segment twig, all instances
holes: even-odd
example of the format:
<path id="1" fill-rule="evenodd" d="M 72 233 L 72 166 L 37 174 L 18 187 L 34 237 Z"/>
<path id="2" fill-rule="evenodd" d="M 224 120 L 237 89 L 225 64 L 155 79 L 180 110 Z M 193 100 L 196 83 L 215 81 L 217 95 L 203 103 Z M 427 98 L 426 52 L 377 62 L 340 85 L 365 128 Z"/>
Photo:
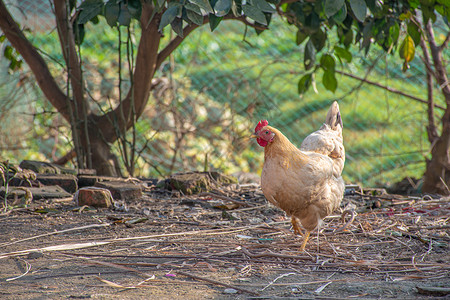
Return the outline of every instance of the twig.
<path id="1" fill-rule="evenodd" d="M 278 280 L 285 277 L 293 275 L 295 275 L 298 273 L 285 273 L 287 274 L 283 274 L 277 277 L 273 280 L 267 285 L 260 290 L 263 291 L 264 291 L 264 290 L 272 285 Z"/>
<path id="2" fill-rule="evenodd" d="M 348 222 L 344 224 L 345 225 L 335 230 L 333 233 L 337 233 L 345 231 L 346 228 L 352 224 L 356 216 L 356 212 L 353 210 L 345 210 L 342 214 L 342 222 L 346 221 L 345 220 L 345 216 L 348 214 L 351 214 L 350 218 Z"/>
<path id="3" fill-rule="evenodd" d="M 0 247 L 3 247 L 31 240 L 43 237 L 59 234 L 64 233 L 92 228 L 99 227 L 105 227 L 110 226 L 109 222 L 104 224 L 94 224 L 73 228 L 72 228 L 64 230 L 52 232 L 34 236 L 12 242 L 4 243 L 0 244 Z"/>
<path id="4" fill-rule="evenodd" d="M 233 199 L 229 197 L 213 193 L 209 192 L 204 192 L 206 193 L 201 193 L 197 195 L 200 197 L 209 197 L 216 198 L 228 201 L 239 205 L 247 207 L 251 207 L 250 203 L 249 205 L 248 203 Z"/>
<path id="5" fill-rule="evenodd" d="M 218 285 L 224 286 L 230 288 L 231 288 L 244 292 L 256 295 L 259 295 L 259 293 L 254 291 L 239 287 L 234 285 L 228 284 L 211 279 L 189 273 L 187 272 L 181 271 L 177 270 L 179 271 L 175 271 L 175 273 L 185 276 L 190 277 L 194 279 L 200 280 L 212 283 Z"/>
<path id="6" fill-rule="evenodd" d="M 6 281 L 12 281 L 20 278 L 28 274 L 31 269 L 31 264 L 30 264 L 26 261 L 24 259 L 24 261 L 26 265 L 26 269 L 24 273 L 16 277 L 11 278 L 7 278 Z"/>

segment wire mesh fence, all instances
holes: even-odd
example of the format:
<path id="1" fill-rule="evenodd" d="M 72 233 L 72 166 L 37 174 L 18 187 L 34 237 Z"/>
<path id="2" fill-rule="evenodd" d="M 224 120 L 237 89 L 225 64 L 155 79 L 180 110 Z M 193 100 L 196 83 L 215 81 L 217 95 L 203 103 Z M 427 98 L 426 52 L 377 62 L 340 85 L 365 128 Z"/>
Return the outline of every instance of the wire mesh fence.
<path id="1" fill-rule="evenodd" d="M 263 159 L 262 149 L 248 138 L 259 119 L 266 119 L 285 134 L 294 144 L 299 145 L 304 137 L 321 126 L 332 101 L 339 100 L 344 126 L 344 140 L 347 158 L 344 174 L 345 182 L 386 186 L 407 177 L 421 177 L 430 146 L 426 134 L 427 117 L 425 105 L 416 99 L 426 99 L 425 70 L 418 57 L 411 64 L 411 69 L 402 74 L 396 55 L 382 55 L 374 46 L 366 57 L 355 52 L 352 64 L 340 64 L 339 87 L 335 94 L 327 91 L 322 87 L 319 73 L 315 87 L 302 96 L 297 94 L 297 83 L 303 72 L 303 47 L 295 45 L 295 31 L 279 20 L 274 20 L 271 29 L 259 36 L 247 30 L 243 24 L 229 22 L 222 24 L 212 34 L 208 28 L 200 28 L 191 34 L 162 66 L 156 75 L 158 80 L 148 105 L 136 126 L 137 176 L 162 176 L 175 172 L 194 170 L 217 169 L 228 173 L 243 172 L 260 173 Z M 22 101 L 22 106 L 13 105 L 15 112 L 11 113 L 10 106 L 2 105 L 0 134 L 4 145 L 0 150 L 3 156 L 53 160 L 71 149 L 69 128 L 32 84 L 21 90 L 25 94 L 13 95 Z M 130 84 L 125 75 L 118 80 L 118 41 L 117 29 L 111 29 L 100 19 L 100 25 L 89 25 L 81 51 L 89 96 L 94 100 L 91 109 L 98 114 L 117 104 L 119 83 L 123 92 Z M 27 36 L 43 55 L 62 88 L 65 88 L 63 61 L 52 15 L 52 9 L 48 1 L 10 0 L 8 6 L 21 25 L 30 29 Z M 3 103 L 8 99 L 14 99 L 10 86 L 33 78 L 25 69 L 21 76 L 2 73 L 0 91 Z M 28 120 L 25 132 L 26 140 L 4 140 L 13 127 L 24 119 Z M 439 93 L 435 93 L 437 103 L 443 105 Z M 139 31 L 136 27 L 135 42 L 139 42 Z M 114 144 L 117 154 L 121 154 L 119 144 Z M 404 96 L 394 91 L 399 91 L 414 97 Z"/>

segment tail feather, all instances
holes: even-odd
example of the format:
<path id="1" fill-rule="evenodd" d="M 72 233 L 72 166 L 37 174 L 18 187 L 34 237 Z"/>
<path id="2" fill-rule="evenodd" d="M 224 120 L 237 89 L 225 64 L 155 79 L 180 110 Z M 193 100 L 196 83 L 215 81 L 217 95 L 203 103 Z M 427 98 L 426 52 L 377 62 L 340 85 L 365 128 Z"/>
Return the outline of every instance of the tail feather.
<path id="1" fill-rule="evenodd" d="M 327 114 L 325 123 L 329 125 L 333 130 L 338 130 L 343 128 L 343 124 L 337 101 L 334 101 L 329 110 Z M 339 127 L 338 125 L 340 125 L 340 129 Z"/>

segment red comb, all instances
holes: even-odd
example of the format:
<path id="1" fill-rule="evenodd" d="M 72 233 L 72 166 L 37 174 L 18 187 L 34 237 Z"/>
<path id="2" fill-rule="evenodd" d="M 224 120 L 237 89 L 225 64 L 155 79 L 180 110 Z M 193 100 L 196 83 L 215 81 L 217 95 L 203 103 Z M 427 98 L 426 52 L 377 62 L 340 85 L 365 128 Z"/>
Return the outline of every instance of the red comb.
<path id="1" fill-rule="evenodd" d="M 266 120 L 261 120 L 257 125 L 255 128 L 255 133 L 256 133 L 262 129 L 260 128 L 262 128 L 268 125 L 268 121 Z"/>

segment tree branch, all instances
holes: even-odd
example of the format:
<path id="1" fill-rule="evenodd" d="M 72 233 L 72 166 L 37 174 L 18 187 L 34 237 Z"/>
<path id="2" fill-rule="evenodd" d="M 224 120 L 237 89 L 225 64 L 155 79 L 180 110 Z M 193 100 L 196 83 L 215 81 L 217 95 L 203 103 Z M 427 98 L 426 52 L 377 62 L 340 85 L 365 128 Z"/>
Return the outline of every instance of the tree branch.
<path id="1" fill-rule="evenodd" d="M 183 37 L 178 36 L 178 35 L 173 39 L 170 42 L 165 48 L 158 53 L 158 55 L 156 65 L 156 69 L 158 69 L 167 57 L 174 51 L 191 32 L 195 29 L 199 27 L 199 25 L 193 24 L 189 25 L 187 25 L 183 30 Z"/>
<path id="2" fill-rule="evenodd" d="M 335 72 L 346 76 L 352 78 L 359 80 L 368 84 L 373 85 L 386 90 L 392 93 L 400 95 L 420 102 L 426 104 L 429 102 L 427 101 L 422 99 L 405 93 L 387 86 L 382 85 L 376 82 L 371 81 L 357 76 L 352 74 L 337 70 Z M 439 105 L 435 104 L 434 103 L 434 107 L 444 110 L 445 110 L 445 108 Z"/>
<path id="3" fill-rule="evenodd" d="M 0 28 L 3 32 L 10 43 L 21 55 L 33 73 L 39 86 L 43 92 L 45 96 L 49 101 L 68 122 L 70 119 L 70 115 L 68 107 L 68 99 L 57 84 L 54 78 L 50 72 L 47 65 L 42 57 L 35 48 L 28 40 L 10 14 L 5 5 L 3 0 L 0 0 Z"/>
<path id="4" fill-rule="evenodd" d="M 76 111 L 76 117 L 80 117 L 87 114 L 87 112 L 83 112 L 83 106 L 86 106 L 84 95 L 84 91 L 82 79 L 82 73 L 80 61 L 79 61 L 75 44 L 75 39 L 72 24 L 69 20 L 67 10 L 66 0 L 55 0 L 54 2 L 56 23 L 62 51 L 65 60 L 70 81 L 71 81 Z"/>
<path id="5" fill-rule="evenodd" d="M 443 65 L 443 61 L 442 52 L 440 52 L 439 48 L 436 43 L 431 21 L 429 19 L 425 26 L 425 30 L 427 37 L 428 43 L 430 47 L 432 57 L 435 71 L 435 74 L 437 82 L 440 86 L 446 102 L 447 107 L 444 118 L 450 118 L 450 87 L 445 66 Z"/>
<path id="6" fill-rule="evenodd" d="M 438 51 L 441 52 L 445 49 L 446 49 L 450 41 L 450 32 L 448 33 L 447 34 L 447 35 L 443 43 L 438 47 Z"/>
<path id="7" fill-rule="evenodd" d="M 428 115 L 428 123 L 427 128 L 428 140 L 432 145 L 438 137 L 439 137 L 436 126 L 434 114 L 434 110 L 433 87 L 433 72 L 431 66 L 430 56 L 423 36 L 422 35 L 420 42 L 420 46 L 423 52 L 423 59 L 426 69 L 426 76 L 428 100 L 428 107 L 427 111 Z"/>

